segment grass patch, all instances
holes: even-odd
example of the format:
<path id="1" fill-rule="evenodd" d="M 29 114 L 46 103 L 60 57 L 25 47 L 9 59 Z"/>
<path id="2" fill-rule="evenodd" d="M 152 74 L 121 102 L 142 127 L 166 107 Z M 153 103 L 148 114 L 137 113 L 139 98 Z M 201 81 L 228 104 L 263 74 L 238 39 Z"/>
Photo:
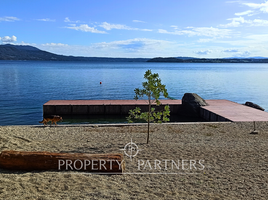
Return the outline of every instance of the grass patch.
<path id="1" fill-rule="evenodd" d="M 220 128 L 215 124 L 206 124 L 204 125 L 212 128 Z"/>
<path id="2" fill-rule="evenodd" d="M 214 134 L 210 132 L 208 132 L 204 135 L 207 136 L 213 136 Z"/>

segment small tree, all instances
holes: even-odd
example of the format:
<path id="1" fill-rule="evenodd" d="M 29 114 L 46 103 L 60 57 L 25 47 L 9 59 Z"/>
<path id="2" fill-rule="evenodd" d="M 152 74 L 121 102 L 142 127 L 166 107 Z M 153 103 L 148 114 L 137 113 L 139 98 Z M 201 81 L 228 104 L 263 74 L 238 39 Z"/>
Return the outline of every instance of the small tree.
<path id="1" fill-rule="evenodd" d="M 140 120 L 144 120 L 147 121 L 148 125 L 147 140 L 147 145 L 149 141 L 150 123 L 150 122 L 159 123 L 165 122 L 169 121 L 170 112 L 169 107 L 167 104 L 164 109 L 165 110 L 160 111 L 156 111 L 152 106 L 153 102 L 154 103 L 158 106 L 161 104 L 159 99 L 161 92 L 166 99 L 168 96 L 167 90 L 163 84 L 162 84 L 158 74 L 157 73 L 153 74 L 152 74 L 151 70 L 147 70 L 145 73 L 144 77 L 147 81 L 142 83 L 143 87 L 143 89 L 136 88 L 134 91 L 135 91 L 135 95 L 134 100 L 138 100 L 139 97 L 143 97 L 145 94 L 148 98 L 148 112 L 144 112 L 142 113 L 140 108 L 138 106 L 134 109 L 129 111 L 129 115 L 127 118 L 128 122 L 133 122 L 132 119 Z"/>

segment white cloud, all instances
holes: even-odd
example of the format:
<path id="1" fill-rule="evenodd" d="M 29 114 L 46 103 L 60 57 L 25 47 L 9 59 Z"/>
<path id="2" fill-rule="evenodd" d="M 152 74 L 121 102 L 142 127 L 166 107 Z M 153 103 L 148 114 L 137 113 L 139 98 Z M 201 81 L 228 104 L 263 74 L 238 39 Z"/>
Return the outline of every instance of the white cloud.
<path id="1" fill-rule="evenodd" d="M 159 34 L 160 33 L 176 35 L 180 35 L 197 36 L 203 36 L 216 38 L 220 37 L 218 38 L 230 37 L 231 33 L 231 30 L 227 29 L 222 29 L 210 27 L 198 27 L 196 28 L 192 27 L 188 27 L 187 26 L 188 30 L 181 30 L 169 31 L 162 29 L 158 29 Z"/>
<path id="2" fill-rule="evenodd" d="M 202 38 L 197 41 L 197 42 L 201 43 L 205 43 L 213 41 L 215 39 L 211 39 L 205 38 L 207 39 Z"/>
<path id="3" fill-rule="evenodd" d="M 104 22 L 100 25 L 99 26 L 107 30 L 116 29 L 130 30 L 145 31 L 153 31 L 149 29 L 145 29 L 133 28 L 125 25 L 119 24 L 112 24 L 105 22 Z"/>
<path id="4" fill-rule="evenodd" d="M 101 27 L 107 30 L 116 29 L 128 29 L 131 27 L 124 26 L 126 25 L 116 24 L 110 24 L 106 22 L 103 22 L 102 25 L 98 25 Z"/>
<path id="5" fill-rule="evenodd" d="M 45 43 L 47 44 L 42 44 L 42 46 L 55 47 L 61 47 L 68 46 L 68 44 L 56 43 Z"/>
<path id="6" fill-rule="evenodd" d="M 235 13 L 236 16 L 242 16 L 245 15 L 250 16 L 254 15 L 252 13 L 255 11 L 249 10 L 239 13 Z"/>
<path id="7" fill-rule="evenodd" d="M 170 27 L 174 28 L 176 31 L 178 28 L 178 26 L 176 25 L 171 25 Z"/>
<path id="8" fill-rule="evenodd" d="M 176 25 L 171 25 L 170 27 L 176 30 L 178 30 L 180 28 Z M 189 26 L 184 29 L 193 29 L 195 27 Z M 161 30 L 161 29 L 160 28 L 160 30 Z"/>
<path id="9" fill-rule="evenodd" d="M 241 1 L 239 0 L 235 0 L 237 1 L 226 1 L 226 3 L 241 3 Z"/>
<path id="10" fill-rule="evenodd" d="M 70 17 L 66 17 L 64 20 L 64 22 L 69 23 L 81 23 L 83 22 L 79 20 L 73 21 L 68 18 Z"/>
<path id="11" fill-rule="evenodd" d="M 201 50 L 199 51 L 198 51 L 193 52 L 199 55 L 207 55 L 213 52 L 210 50 Z"/>
<path id="12" fill-rule="evenodd" d="M 42 19 L 37 19 L 38 21 L 51 22 L 55 22 L 57 20 L 46 18 Z"/>
<path id="13" fill-rule="evenodd" d="M 226 55 L 234 57 L 247 57 L 251 55 L 251 52 L 247 50 L 243 49 L 226 49 L 221 51 L 224 53 L 228 53 Z"/>
<path id="14" fill-rule="evenodd" d="M 148 48 L 148 46 L 152 46 L 156 47 L 156 46 L 160 45 L 160 46 L 164 44 L 170 43 L 170 42 L 163 40 L 158 40 L 143 38 L 133 38 L 135 39 L 123 40 L 119 41 L 115 41 L 107 43 L 106 42 L 98 43 L 94 44 L 95 47 L 102 48 L 108 48 L 106 47 L 113 48 L 120 48 L 127 49 L 125 48 L 137 49 Z"/>
<path id="15" fill-rule="evenodd" d="M 244 38 L 248 39 L 253 40 L 253 41 L 263 43 L 267 43 L 268 41 L 268 34 L 259 34 L 255 35 L 251 35 Z"/>
<path id="16" fill-rule="evenodd" d="M 255 20 L 252 20 L 251 25 L 252 26 L 268 26 L 268 20 L 257 19 L 253 19 Z"/>
<path id="17" fill-rule="evenodd" d="M 217 43 L 221 43 L 221 44 L 235 47 L 235 46 L 239 47 L 243 47 L 248 49 L 250 46 L 250 49 L 254 49 L 257 51 L 262 48 L 263 49 L 267 49 L 267 55 L 268 53 L 267 45 L 268 41 L 268 34 L 256 34 L 254 35 L 252 34 L 247 36 L 236 38 L 237 39 L 227 40 L 218 40 Z"/>
<path id="18" fill-rule="evenodd" d="M 219 26 L 222 27 L 226 27 L 224 28 L 231 27 L 238 27 L 242 25 L 243 24 L 245 24 L 249 26 L 268 26 L 268 20 L 259 19 L 249 20 L 245 20 L 243 16 L 242 18 L 241 16 L 237 18 L 231 18 L 226 20 L 230 20 L 233 21 L 227 24 L 223 24 Z"/>
<path id="19" fill-rule="evenodd" d="M 243 18 L 245 17 L 240 17 L 242 16 L 235 18 L 230 18 L 226 20 L 230 20 L 233 21 L 227 24 L 222 24 L 218 26 L 226 28 L 229 27 L 237 27 L 241 25 L 241 23 L 245 23 L 247 21 Z"/>
<path id="20" fill-rule="evenodd" d="M 35 45 L 37 48 L 54 53 L 63 55 L 86 56 L 91 57 L 89 56 L 96 57 L 127 57 L 131 58 L 143 57 L 152 58 L 150 57 L 169 56 L 174 56 L 181 55 L 180 51 L 178 50 L 180 46 L 178 43 L 164 40 L 157 40 L 145 38 L 134 38 L 134 39 L 115 41 L 109 42 L 93 43 L 87 46 L 77 45 L 56 45 L 57 43 L 54 45 L 50 43 L 49 44 Z M 185 51 L 185 48 L 182 49 Z"/>
<path id="21" fill-rule="evenodd" d="M 251 55 L 252 54 L 248 51 L 243 51 L 245 52 L 240 52 L 237 54 L 236 55 L 236 56 L 241 57 L 247 57 Z"/>
<path id="22" fill-rule="evenodd" d="M 236 49 L 225 49 L 227 50 L 223 50 L 223 52 L 228 53 L 235 53 L 240 52 Z"/>
<path id="23" fill-rule="evenodd" d="M 236 16 L 245 16 L 243 15 L 251 16 L 262 13 L 268 13 L 268 2 L 267 0 L 263 3 L 246 3 L 242 1 L 228 1 L 225 3 L 237 3 L 250 7 L 250 10 L 242 11 L 244 12 L 235 13 Z"/>
<path id="24" fill-rule="evenodd" d="M 10 22 L 19 21 L 20 19 L 16 17 L 8 16 L 4 17 L 1 17 L 0 19 L 0 23 L 1 21 Z"/>
<path id="25" fill-rule="evenodd" d="M 144 38 L 135 38 L 133 39 L 125 40 L 109 42 L 107 43 L 105 42 L 93 44 L 91 47 L 99 50 L 94 52 L 106 53 L 110 56 L 117 57 L 147 57 L 168 56 L 174 56 L 178 55 L 178 49 L 180 45 L 176 43 L 164 40 L 159 40 Z"/>
<path id="26" fill-rule="evenodd" d="M 249 19 L 245 19 L 241 16 L 251 16 L 262 13 L 268 13 L 268 1 L 266 1 L 263 3 L 246 3 L 239 1 L 231 1 L 228 3 L 237 3 L 250 7 L 250 10 L 247 10 L 243 12 L 235 13 L 236 16 L 240 16 L 239 17 L 226 19 L 229 20 L 231 20 L 231 22 L 226 24 L 222 24 L 218 26 L 221 27 L 225 27 L 223 28 L 232 27 L 238 27 L 242 25 L 243 24 L 249 26 L 267 26 L 268 24 L 268 20 L 260 19 L 255 19 L 253 20 Z"/>
<path id="27" fill-rule="evenodd" d="M 46 43 L 44 44 L 35 44 L 31 45 L 34 46 L 42 50 L 43 50 L 53 53 L 64 55 L 73 55 L 74 53 L 74 51 L 70 45 L 61 43 Z M 68 54 L 67 52 L 68 50 Z"/>
<path id="28" fill-rule="evenodd" d="M 105 31 L 101 31 L 94 28 L 95 27 L 90 27 L 86 24 L 83 24 L 79 26 L 77 26 L 74 24 L 69 27 L 64 27 L 66 28 L 75 30 L 80 31 L 86 32 L 97 33 L 103 34 L 107 33 Z"/>
<path id="29" fill-rule="evenodd" d="M 133 22 L 138 23 L 146 23 L 146 22 L 139 20 L 133 20 Z"/>
<path id="30" fill-rule="evenodd" d="M 266 1 L 266 2 L 258 4 L 259 3 L 241 3 L 244 5 L 248 6 L 253 9 L 257 9 L 262 12 L 264 13 L 268 13 L 268 1 Z"/>
<path id="31" fill-rule="evenodd" d="M 14 36 L 9 37 L 11 36 L 5 36 L 1 38 L 0 36 L 0 41 L 2 41 L 4 43 L 12 43 L 16 41 L 17 41 L 17 37 L 13 35 Z"/>
<path id="32" fill-rule="evenodd" d="M 23 41 L 19 43 L 14 43 L 17 45 L 25 45 L 36 46 L 36 44 L 34 43 L 27 43 Z"/>
<path id="33" fill-rule="evenodd" d="M 71 22 L 69 18 L 67 16 L 64 21 L 65 22 L 71 23 L 69 22 Z"/>

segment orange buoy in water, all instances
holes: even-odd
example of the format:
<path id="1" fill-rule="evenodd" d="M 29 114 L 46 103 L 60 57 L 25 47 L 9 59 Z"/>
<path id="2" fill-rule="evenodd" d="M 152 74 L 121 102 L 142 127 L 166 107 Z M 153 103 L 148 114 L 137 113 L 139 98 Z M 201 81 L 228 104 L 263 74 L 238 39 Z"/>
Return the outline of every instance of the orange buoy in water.
<path id="1" fill-rule="evenodd" d="M 102 84 L 102 82 L 99 83 Z"/>

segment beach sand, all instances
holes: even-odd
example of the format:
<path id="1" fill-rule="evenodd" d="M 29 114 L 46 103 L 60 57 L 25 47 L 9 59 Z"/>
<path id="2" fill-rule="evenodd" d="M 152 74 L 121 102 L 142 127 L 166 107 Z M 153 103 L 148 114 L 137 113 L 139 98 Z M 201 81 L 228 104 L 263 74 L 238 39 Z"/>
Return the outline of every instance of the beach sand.
<path id="1" fill-rule="evenodd" d="M 131 141 L 137 145 L 140 150 L 136 156 L 131 159 L 125 155 L 126 168 L 123 175 L 104 175 L 67 171 L 35 171 L 31 172 L 21 171 L 12 171 L 0 169 L 0 199 L 36 199 L 40 200 L 63 199 L 171 199 L 268 199 L 268 122 L 257 122 L 256 127 L 259 133 L 255 135 L 249 133 L 253 130 L 253 123 L 240 123 L 211 123 L 157 124 L 151 126 L 150 141 L 146 145 L 147 126 L 98 126 L 94 125 L 45 127 L 41 126 L 0 126 L 0 150 L 65 152 L 96 153 L 123 153 L 124 146 Z M 171 165 L 172 161 L 179 163 L 179 169 Z M 190 160 L 197 162 L 195 166 L 190 164 Z M 159 165 L 155 167 L 155 159 Z M 185 165 L 183 169 L 182 159 Z"/>

